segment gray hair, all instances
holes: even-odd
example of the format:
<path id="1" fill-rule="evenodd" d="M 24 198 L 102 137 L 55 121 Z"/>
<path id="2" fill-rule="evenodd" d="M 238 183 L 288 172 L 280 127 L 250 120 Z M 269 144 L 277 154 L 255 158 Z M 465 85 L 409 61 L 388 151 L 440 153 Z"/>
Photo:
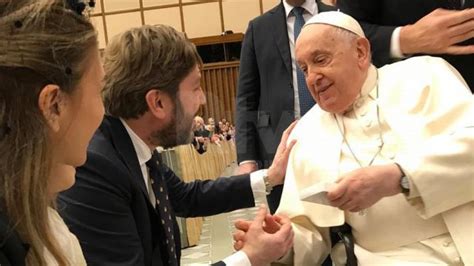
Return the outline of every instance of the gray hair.
<path id="1" fill-rule="evenodd" d="M 356 40 L 361 37 L 354 33 L 348 30 L 339 27 L 333 26 L 333 32 L 336 36 L 340 37 L 346 41 L 348 42 L 352 42 Z"/>

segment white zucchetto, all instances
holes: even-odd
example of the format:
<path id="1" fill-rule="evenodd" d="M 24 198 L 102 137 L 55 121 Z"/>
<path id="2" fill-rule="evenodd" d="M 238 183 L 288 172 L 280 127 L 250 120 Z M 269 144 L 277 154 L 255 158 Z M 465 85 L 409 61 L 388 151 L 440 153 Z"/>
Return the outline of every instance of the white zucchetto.
<path id="1" fill-rule="evenodd" d="M 305 27 L 312 24 L 324 24 L 333 26 L 341 28 L 349 31 L 361 37 L 366 37 L 359 23 L 355 19 L 348 15 L 342 12 L 338 11 L 330 11 L 326 12 L 322 12 L 314 16 L 307 21 L 304 26 Z"/>

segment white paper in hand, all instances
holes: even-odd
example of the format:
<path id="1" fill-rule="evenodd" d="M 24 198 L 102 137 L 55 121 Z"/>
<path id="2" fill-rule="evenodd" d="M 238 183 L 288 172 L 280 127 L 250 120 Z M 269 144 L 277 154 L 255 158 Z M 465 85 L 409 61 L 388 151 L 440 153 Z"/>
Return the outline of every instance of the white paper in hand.
<path id="1" fill-rule="evenodd" d="M 319 204 L 331 206 L 327 198 L 327 192 L 329 188 L 335 185 L 334 183 L 326 182 L 320 182 L 318 183 L 310 186 L 300 191 L 300 200 Z"/>

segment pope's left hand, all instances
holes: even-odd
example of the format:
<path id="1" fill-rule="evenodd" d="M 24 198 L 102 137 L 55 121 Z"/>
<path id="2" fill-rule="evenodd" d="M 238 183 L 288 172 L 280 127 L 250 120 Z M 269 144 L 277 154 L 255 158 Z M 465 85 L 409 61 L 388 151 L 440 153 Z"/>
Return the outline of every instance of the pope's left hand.
<path id="1" fill-rule="evenodd" d="M 384 197 L 391 196 L 401 192 L 400 181 L 402 173 L 399 167 L 395 164 L 388 164 L 390 165 L 375 166 L 371 166 L 358 169 L 342 175 L 338 180 L 337 184 L 329 189 L 327 196 L 332 206 L 337 207 L 342 210 L 353 212 L 357 212 L 365 209 L 373 205 Z"/>

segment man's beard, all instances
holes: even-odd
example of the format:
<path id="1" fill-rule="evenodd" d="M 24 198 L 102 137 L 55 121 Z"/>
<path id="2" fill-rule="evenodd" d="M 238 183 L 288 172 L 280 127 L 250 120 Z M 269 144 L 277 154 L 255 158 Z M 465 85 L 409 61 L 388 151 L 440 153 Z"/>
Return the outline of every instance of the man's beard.
<path id="1" fill-rule="evenodd" d="M 176 99 L 174 107 L 173 117 L 169 123 L 166 127 L 160 130 L 155 131 L 151 136 L 151 142 L 156 146 L 160 146 L 166 149 L 177 146 L 191 143 L 193 135 L 192 132 L 192 128 L 194 115 L 189 117 L 186 117 L 183 107 L 179 99 Z"/>

